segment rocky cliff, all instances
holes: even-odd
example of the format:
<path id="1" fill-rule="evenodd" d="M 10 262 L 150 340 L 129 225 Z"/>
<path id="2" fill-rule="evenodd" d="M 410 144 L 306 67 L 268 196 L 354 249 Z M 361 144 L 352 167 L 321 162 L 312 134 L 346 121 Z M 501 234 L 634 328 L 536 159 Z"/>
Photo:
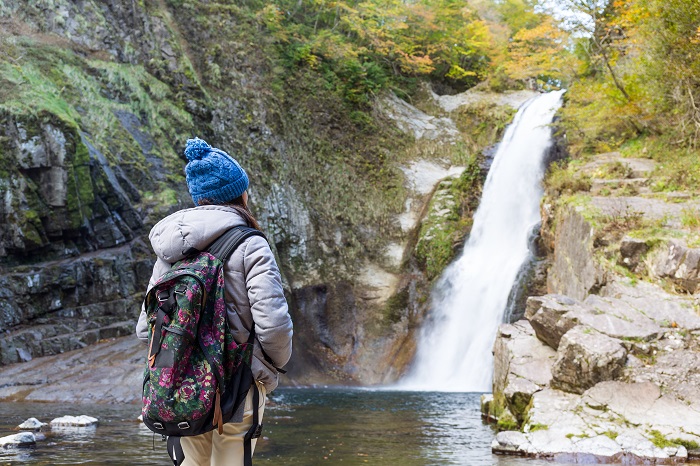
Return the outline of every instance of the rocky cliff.
<path id="1" fill-rule="evenodd" d="M 145 238 L 151 225 L 168 212 L 191 205 L 184 182 L 182 148 L 186 139 L 196 134 L 232 153 L 250 173 L 252 205 L 279 260 L 295 323 L 295 355 L 290 365 L 290 383 L 381 382 L 396 378 L 412 355 L 411 331 L 420 320 L 430 280 L 446 265 L 466 233 L 484 175 L 479 169 L 480 149 L 494 142 L 526 94 L 515 94 L 507 99 L 478 92 L 449 106 L 426 88 L 414 97 L 419 109 L 389 94 L 379 98 L 360 112 L 349 108 L 337 95 L 325 88 L 317 73 L 300 68 L 292 72 L 281 69 L 263 23 L 246 7 L 214 2 L 164 1 L 73 2 L 66 0 L 30 3 L 5 0 L 0 1 L 0 226 L 0 364 L 10 364 L 80 348 L 108 338 L 131 334 L 153 258 Z M 447 227 L 436 235 L 430 225 L 442 218 Z"/>
<path id="2" fill-rule="evenodd" d="M 700 455 L 700 318 L 697 291 L 698 223 L 689 220 L 700 213 L 696 193 L 655 193 L 649 188 L 655 167 L 652 160 L 623 157 L 619 154 L 604 154 L 587 161 L 576 161 L 549 177 L 549 195 L 543 204 L 542 242 L 552 254 L 548 277 L 548 295 L 528 298 L 524 319 L 501 327 L 494 347 L 495 367 L 493 398 L 483 400 L 485 416 L 495 419 L 503 430 L 492 444 L 495 452 L 552 458 L 568 462 L 623 462 L 627 464 L 680 464 Z"/>

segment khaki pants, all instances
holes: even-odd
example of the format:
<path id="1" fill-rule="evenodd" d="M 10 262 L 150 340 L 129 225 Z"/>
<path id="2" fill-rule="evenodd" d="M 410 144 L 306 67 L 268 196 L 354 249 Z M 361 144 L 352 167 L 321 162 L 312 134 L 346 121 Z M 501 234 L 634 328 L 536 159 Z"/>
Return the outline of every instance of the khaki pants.
<path id="1" fill-rule="evenodd" d="M 222 436 L 215 430 L 201 435 L 181 438 L 181 445 L 185 455 L 185 459 L 181 466 L 242 466 L 244 462 L 244 436 L 253 424 L 253 393 L 251 388 L 245 400 L 243 423 L 228 423 L 224 424 Z M 259 422 L 262 423 L 263 414 L 265 409 L 266 391 L 262 383 L 256 383 L 260 391 Z M 256 445 L 257 439 L 253 439 L 251 446 L 253 453 Z"/>

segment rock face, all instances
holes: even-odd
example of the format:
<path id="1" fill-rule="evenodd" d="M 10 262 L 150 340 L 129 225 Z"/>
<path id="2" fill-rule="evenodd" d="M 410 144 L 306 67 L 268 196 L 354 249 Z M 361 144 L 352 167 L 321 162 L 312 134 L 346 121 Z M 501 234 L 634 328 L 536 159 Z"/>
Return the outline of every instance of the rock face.
<path id="1" fill-rule="evenodd" d="M 619 277 L 599 289 L 600 295 L 589 295 L 582 302 L 559 294 L 529 298 L 525 321 L 502 325 L 494 347 L 495 361 L 494 394 L 487 413 L 499 419 L 502 429 L 521 425 L 522 433 L 500 433 L 492 445 L 494 452 L 550 458 L 567 462 L 609 462 L 669 464 L 685 462 L 700 443 L 700 412 L 700 320 L 692 299 L 671 294 L 654 285 L 644 282 L 632 283 Z M 536 371 L 523 370 L 523 362 L 547 354 Z"/>
<path id="2" fill-rule="evenodd" d="M 3 312 L 0 318 L 0 330 L 4 332 L 0 342 L 0 364 L 25 362 L 39 356 L 57 354 L 83 347 L 104 339 L 132 334 L 141 303 L 143 284 L 149 281 L 152 264 L 150 259 L 137 259 L 133 250 L 127 246 L 98 252 L 94 255 L 86 255 L 76 260 L 60 261 L 42 264 L 37 268 L 16 269 L 11 273 L 0 276 L 0 308 Z"/>
<path id="3" fill-rule="evenodd" d="M 582 300 L 593 290 L 605 283 L 605 273 L 593 258 L 594 229 L 574 207 L 568 207 L 558 211 L 556 223 L 557 228 L 553 246 L 554 250 L 553 263 L 548 275 L 548 289 L 550 293 L 556 293 L 568 296 L 575 299 Z"/>
<path id="4" fill-rule="evenodd" d="M 578 191 L 570 198 L 546 199 L 542 206 L 542 243 L 553 259 L 548 275 L 548 294 L 527 299 L 525 316 L 533 332 L 518 332 L 519 348 L 532 348 L 535 340 L 555 353 L 548 368 L 546 385 L 532 377 L 513 385 L 517 387 L 538 387 L 528 392 L 529 403 L 515 414 L 507 382 L 523 375 L 496 359 L 494 392 L 484 416 L 496 417 L 500 429 L 520 429 L 497 434 L 491 449 L 497 453 L 541 457 L 568 463 L 679 464 L 700 456 L 700 318 L 698 304 L 698 249 L 687 246 L 697 240 L 697 230 L 688 226 L 683 212 L 697 212 L 697 199 L 689 193 L 652 193 L 650 187 L 655 161 L 623 157 L 618 153 L 599 155 L 586 164 L 568 167 L 573 178 L 589 177 L 590 192 Z M 525 328 L 526 322 L 503 325 L 493 349 L 497 355 L 512 347 L 513 328 Z M 518 360 L 524 353 L 513 353 L 506 360 Z M 586 189 L 583 182 L 575 189 Z"/>
<path id="5" fill-rule="evenodd" d="M 197 135 L 230 152 L 249 171 L 252 207 L 276 254 L 296 327 L 295 352 L 286 381 L 293 384 L 326 383 L 375 383 L 393 381 L 409 363 L 413 349 L 412 335 L 424 312 L 423 297 L 429 286 L 425 263 L 417 260 L 415 246 L 435 187 L 446 178 L 460 179 L 464 158 L 460 148 L 469 137 L 450 113 L 466 101 L 443 111 L 437 102 L 427 102 L 431 115 L 389 94 L 378 96 L 374 111 L 350 112 L 336 92 L 326 90 L 319 74 L 282 75 L 269 58 L 276 48 L 252 20 L 254 7 L 243 5 L 233 11 L 197 2 L 204 12 L 192 21 L 192 2 L 79 2 L 55 0 L 49 8 L 21 1 L 0 1 L 0 19 L 6 26 L 1 39 L 0 152 L 0 365 L 26 363 L 131 333 L 154 258 L 145 238 L 151 226 L 169 212 L 191 206 L 184 179 L 182 151 L 186 138 Z M 478 142 L 469 141 L 470 151 L 494 143 L 515 102 L 528 97 L 520 94 L 492 104 L 508 107 L 495 122 L 481 120 L 483 112 L 471 121 L 485 132 Z M 455 188 L 449 215 L 463 235 L 473 210 L 460 206 L 462 195 Z M 445 242 L 444 262 L 459 244 L 451 239 Z M 480 179 L 467 187 L 478 198 Z M 37 397 L 49 396 L 37 387 Z"/>

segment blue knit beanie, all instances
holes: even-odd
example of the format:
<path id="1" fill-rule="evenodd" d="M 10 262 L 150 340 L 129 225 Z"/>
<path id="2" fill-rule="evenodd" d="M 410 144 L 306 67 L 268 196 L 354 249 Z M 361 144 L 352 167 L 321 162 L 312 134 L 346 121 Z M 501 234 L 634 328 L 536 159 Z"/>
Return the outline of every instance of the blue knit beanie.
<path id="1" fill-rule="evenodd" d="M 224 151 L 212 147 L 203 140 L 195 137 L 194 139 L 188 139 L 184 153 L 189 161 L 185 167 L 186 179 L 191 197 L 197 206 L 202 199 L 214 204 L 222 204 L 233 200 L 241 196 L 248 187 L 249 183 L 248 176 L 239 163 Z"/>

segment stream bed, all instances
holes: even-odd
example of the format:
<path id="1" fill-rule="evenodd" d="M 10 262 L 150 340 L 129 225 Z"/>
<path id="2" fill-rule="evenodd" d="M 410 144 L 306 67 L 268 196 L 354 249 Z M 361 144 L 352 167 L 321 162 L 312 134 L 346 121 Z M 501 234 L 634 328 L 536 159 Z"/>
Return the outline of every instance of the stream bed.
<path id="1" fill-rule="evenodd" d="M 263 438 L 259 441 L 253 464 L 302 465 L 328 465 L 332 464 L 396 466 L 455 465 L 544 466 L 552 463 L 513 457 L 498 457 L 491 454 L 490 443 L 495 433 L 492 427 L 481 422 L 479 407 L 479 393 L 446 393 L 408 392 L 339 388 L 317 389 L 285 389 L 276 390 L 265 413 Z M 38 442 L 36 448 L 10 451 L 0 450 L 0 464 L 56 465 L 75 464 L 102 465 L 169 465 L 164 443 L 136 420 L 139 413 L 139 405 L 24 403 L 0 403 L 0 436 L 12 434 L 16 426 L 29 417 L 35 417 L 44 422 L 65 414 L 87 414 L 101 419 L 97 428 L 61 433 L 48 431 L 46 439 Z"/>

